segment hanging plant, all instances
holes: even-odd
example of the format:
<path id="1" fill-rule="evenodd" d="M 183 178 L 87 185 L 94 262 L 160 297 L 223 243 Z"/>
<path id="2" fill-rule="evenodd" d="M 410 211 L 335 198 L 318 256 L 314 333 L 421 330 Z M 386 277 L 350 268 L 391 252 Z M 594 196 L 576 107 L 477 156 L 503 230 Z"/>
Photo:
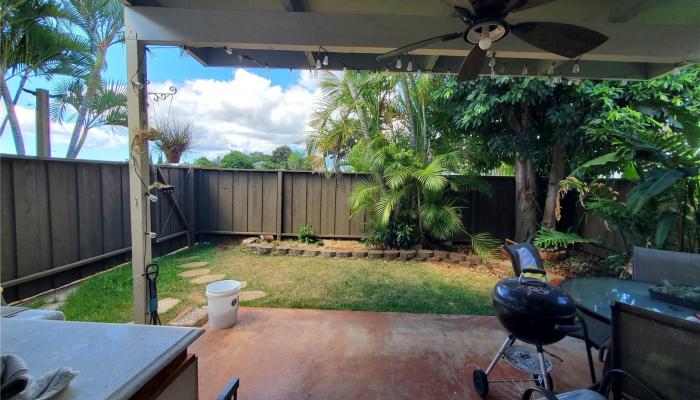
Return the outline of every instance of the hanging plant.
<path id="1" fill-rule="evenodd" d="M 156 121 L 153 135 L 153 139 L 156 146 L 165 154 L 166 158 L 169 163 L 179 163 L 182 154 L 190 148 L 192 144 L 192 123 L 189 119 L 175 118 L 161 118 Z"/>

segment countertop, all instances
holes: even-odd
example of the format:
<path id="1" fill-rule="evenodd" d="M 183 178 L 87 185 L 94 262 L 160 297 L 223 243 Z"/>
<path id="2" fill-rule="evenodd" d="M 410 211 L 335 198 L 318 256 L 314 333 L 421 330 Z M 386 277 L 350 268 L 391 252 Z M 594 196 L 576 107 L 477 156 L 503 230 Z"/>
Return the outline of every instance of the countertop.
<path id="1" fill-rule="evenodd" d="M 130 397 L 200 336 L 204 331 L 198 328 L 188 328 L 127 324 L 117 324 L 38 320 L 18 320 L 10 318 L 0 320 L 0 351 L 4 354 L 16 354 L 23 358 L 33 377 L 38 377 L 49 371 L 59 367 L 70 367 L 80 372 L 56 399 L 125 399 Z"/>

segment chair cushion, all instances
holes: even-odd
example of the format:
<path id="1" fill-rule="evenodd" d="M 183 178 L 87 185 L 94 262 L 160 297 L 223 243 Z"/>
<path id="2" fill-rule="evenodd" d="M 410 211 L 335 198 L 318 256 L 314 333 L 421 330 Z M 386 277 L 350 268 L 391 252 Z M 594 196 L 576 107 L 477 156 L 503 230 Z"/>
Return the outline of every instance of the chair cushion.
<path id="1" fill-rule="evenodd" d="M 522 247 L 517 249 L 517 253 L 521 270 L 530 268 L 535 269 L 540 269 L 535 258 L 532 254 L 529 249 Z"/>
<path id="2" fill-rule="evenodd" d="M 560 394 L 556 395 L 557 399 L 562 400 L 606 400 L 608 398 L 594 391 L 586 389 L 580 389 L 574 391 Z"/>

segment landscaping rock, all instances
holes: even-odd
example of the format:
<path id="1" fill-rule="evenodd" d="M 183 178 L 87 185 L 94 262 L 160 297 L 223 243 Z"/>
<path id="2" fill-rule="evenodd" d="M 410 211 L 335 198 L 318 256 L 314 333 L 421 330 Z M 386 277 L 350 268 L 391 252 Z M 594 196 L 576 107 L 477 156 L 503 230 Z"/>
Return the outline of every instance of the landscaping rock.
<path id="1" fill-rule="evenodd" d="M 449 252 L 440 250 L 436 250 L 433 252 L 433 256 L 436 258 L 444 259 L 449 257 Z"/>
<path id="2" fill-rule="evenodd" d="M 178 274 L 180 276 L 186 278 L 190 278 L 208 274 L 210 271 L 210 269 L 191 269 Z"/>
<path id="3" fill-rule="evenodd" d="M 351 256 L 351 252 L 349 251 L 340 250 L 336 251 L 336 257 L 339 258 L 348 258 Z"/>
<path id="4" fill-rule="evenodd" d="M 335 257 L 336 253 L 336 251 L 332 250 L 324 250 L 322 251 L 321 252 L 321 256 L 329 258 L 331 257 Z"/>
<path id="5" fill-rule="evenodd" d="M 298 256 L 300 256 L 304 254 L 304 249 L 303 249 L 294 248 L 290 249 L 288 253 L 291 255 Z"/>
<path id="6" fill-rule="evenodd" d="M 247 245 L 256 243 L 257 237 L 250 237 L 245 239 L 241 242 L 243 245 Z"/>
<path id="7" fill-rule="evenodd" d="M 259 246 L 255 243 L 250 243 L 245 245 L 246 250 L 253 252 L 257 251 L 257 246 Z"/>
<path id="8" fill-rule="evenodd" d="M 285 247 L 278 247 L 276 248 L 275 249 L 275 253 L 279 255 L 284 255 L 288 254 L 289 250 L 289 248 Z"/>
<path id="9" fill-rule="evenodd" d="M 441 261 L 444 263 L 445 263 L 453 265 L 457 264 L 461 261 L 454 259 L 450 258 L 446 258 Z"/>
<path id="10" fill-rule="evenodd" d="M 320 252 L 319 250 L 311 249 L 307 249 L 303 251 L 306 256 L 317 256 L 321 253 Z"/>
<path id="11" fill-rule="evenodd" d="M 208 265 L 208 262 L 198 261 L 196 262 L 191 262 L 184 264 L 179 265 L 179 267 L 184 268 L 188 268 L 186 269 L 193 268 L 200 268 L 204 267 Z"/>
<path id="12" fill-rule="evenodd" d="M 466 260 L 466 254 L 459 252 L 450 252 L 449 255 L 449 259 L 454 260 L 455 260 L 458 262 Z"/>
<path id="13" fill-rule="evenodd" d="M 367 253 L 368 257 L 372 259 L 379 259 L 383 258 L 384 254 L 384 251 L 382 250 L 369 250 Z"/>
<path id="14" fill-rule="evenodd" d="M 165 298 L 158 300 L 158 313 L 160 314 L 164 314 L 171 310 L 172 309 L 180 303 L 180 299 L 170 298 Z"/>
<path id="15" fill-rule="evenodd" d="M 250 301 L 265 297 L 266 293 L 262 291 L 242 291 L 240 294 L 239 300 L 243 302 L 246 301 Z"/>
<path id="16" fill-rule="evenodd" d="M 425 260 L 430 258 L 433 257 L 433 253 L 434 254 L 432 250 L 418 250 L 416 254 L 416 258 L 421 260 Z"/>
<path id="17" fill-rule="evenodd" d="M 474 266 L 478 265 L 481 261 L 480 257 L 475 255 L 470 255 L 466 257 L 465 262 L 469 264 L 469 266 Z"/>
<path id="18" fill-rule="evenodd" d="M 210 283 L 216 281 L 221 280 L 225 278 L 225 274 L 219 274 L 215 275 L 205 275 L 197 277 L 191 280 L 190 282 L 196 284 L 203 284 Z"/>
<path id="19" fill-rule="evenodd" d="M 408 260 L 412 259 L 417 256 L 415 255 L 417 254 L 416 250 L 401 250 L 400 253 L 400 258 L 403 260 Z"/>
<path id="20" fill-rule="evenodd" d="M 441 262 L 442 260 L 442 258 L 436 257 L 432 257 L 427 259 L 424 261 L 433 262 Z"/>
<path id="21" fill-rule="evenodd" d="M 353 258 L 363 258 L 367 257 L 368 253 L 367 251 L 352 251 L 351 253 Z"/>
<path id="22" fill-rule="evenodd" d="M 207 309 L 199 307 L 191 307 L 186 310 L 180 314 L 167 324 L 171 326 L 188 327 L 200 327 L 204 325 L 208 320 L 208 313 Z"/>
<path id="23" fill-rule="evenodd" d="M 272 248 L 267 246 L 258 246 L 257 248 L 257 252 L 260 254 L 264 255 L 271 254 Z"/>
<path id="24" fill-rule="evenodd" d="M 387 259 L 394 259 L 398 258 L 399 254 L 399 251 L 397 250 L 384 250 L 384 258 Z"/>

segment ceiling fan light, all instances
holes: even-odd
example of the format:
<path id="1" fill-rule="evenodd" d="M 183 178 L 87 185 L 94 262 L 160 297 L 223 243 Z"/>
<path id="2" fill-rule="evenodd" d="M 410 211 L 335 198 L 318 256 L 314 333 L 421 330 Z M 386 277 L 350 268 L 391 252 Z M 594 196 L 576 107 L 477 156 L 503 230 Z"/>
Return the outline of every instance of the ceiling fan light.
<path id="1" fill-rule="evenodd" d="M 326 66 L 327 66 L 329 62 L 329 58 L 327 54 L 325 55 L 324 56 L 322 64 Z"/>
<path id="2" fill-rule="evenodd" d="M 402 67 L 402 63 L 400 58 L 397 58 L 396 63 L 395 65 L 396 69 L 401 69 Z"/>
<path id="3" fill-rule="evenodd" d="M 484 26 L 482 29 L 481 35 L 480 39 L 478 43 L 479 47 L 483 50 L 487 50 L 491 47 L 492 43 L 492 38 L 491 40 L 489 28 L 488 26 Z"/>

